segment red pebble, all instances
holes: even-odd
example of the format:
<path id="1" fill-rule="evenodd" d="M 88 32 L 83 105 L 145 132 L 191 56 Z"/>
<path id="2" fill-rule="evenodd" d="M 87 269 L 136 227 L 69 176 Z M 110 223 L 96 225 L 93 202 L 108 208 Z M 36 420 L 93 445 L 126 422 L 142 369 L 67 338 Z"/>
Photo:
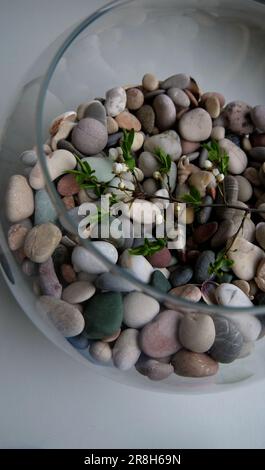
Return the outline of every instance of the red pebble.
<path id="1" fill-rule="evenodd" d="M 170 263 L 172 257 L 171 256 L 169 249 L 166 247 L 163 248 L 163 249 L 158 252 L 153 254 L 153 255 L 147 257 L 148 260 L 153 267 L 159 268 L 163 268 L 167 267 Z"/>
<path id="2" fill-rule="evenodd" d="M 250 137 L 251 145 L 252 143 L 253 147 L 261 147 L 265 146 L 265 134 L 252 134 Z"/>
<path id="3" fill-rule="evenodd" d="M 70 284 L 76 281 L 76 274 L 73 268 L 70 264 L 62 264 L 61 269 L 61 273 L 64 280 L 69 284 Z"/>
<path id="4" fill-rule="evenodd" d="M 62 177 L 58 183 L 57 188 L 57 190 L 61 196 L 71 196 L 78 193 L 80 190 L 80 188 L 76 181 L 75 176 L 71 174 L 67 174 Z"/>
<path id="5" fill-rule="evenodd" d="M 73 196 L 66 196 L 62 198 L 62 202 L 63 202 L 67 210 L 71 209 L 75 207 L 75 202 Z"/>
<path id="6" fill-rule="evenodd" d="M 200 244 L 204 243 L 210 239 L 216 232 L 218 228 L 218 223 L 216 222 L 212 222 L 210 223 L 201 225 L 197 227 L 194 231 L 193 235 L 193 239 L 196 243 Z"/>

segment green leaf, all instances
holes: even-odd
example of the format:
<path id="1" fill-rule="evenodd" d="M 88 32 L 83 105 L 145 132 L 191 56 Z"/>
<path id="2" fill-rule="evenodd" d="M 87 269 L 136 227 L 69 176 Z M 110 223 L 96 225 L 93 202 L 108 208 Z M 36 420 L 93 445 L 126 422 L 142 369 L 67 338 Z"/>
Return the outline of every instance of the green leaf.
<path id="1" fill-rule="evenodd" d="M 220 146 L 218 142 L 214 140 L 211 141 L 211 142 L 207 144 L 203 144 L 202 147 L 206 149 L 208 152 L 208 158 L 211 162 L 215 164 L 219 171 L 225 175 L 227 174 L 228 170 L 229 160 L 229 156 L 225 150 L 220 148 Z"/>
<path id="2" fill-rule="evenodd" d="M 155 155 L 158 160 L 159 160 L 160 164 L 159 172 L 162 174 L 168 174 L 171 168 L 172 161 L 170 155 L 167 154 L 164 150 L 159 147 L 157 147 L 154 152 Z"/>
<path id="3" fill-rule="evenodd" d="M 167 243 L 167 239 L 158 239 L 154 241 L 149 241 L 149 239 L 145 238 L 144 243 L 144 245 L 134 248 L 133 248 L 129 250 L 129 254 L 133 255 L 137 255 L 150 256 L 160 251 L 165 247 Z"/>
<path id="4" fill-rule="evenodd" d="M 220 281 L 225 272 L 228 272 L 233 265 L 234 261 L 229 259 L 226 254 L 224 250 L 222 250 L 217 256 L 215 262 L 210 264 L 208 271 L 209 275 L 215 275 Z"/>
<path id="5" fill-rule="evenodd" d="M 190 189 L 190 193 L 188 194 L 184 194 L 181 199 L 182 199 L 183 202 L 190 204 L 196 208 L 198 209 L 202 204 L 202 198 L 199 192 L 195 187 L 191 186 Z"/>
<path id="6" fill-rule="evenodd" d="M 121 144 L 121 149 L 122 147 L 124 161 L 127 165 L 130 170 L 133 170 L 135 167 L 135 160 L 131 152 L 131 148 L 134 140 L 135 133 L 134 129 L 128 131 L 124 129 L 123 132 L 123 136 Z"/>

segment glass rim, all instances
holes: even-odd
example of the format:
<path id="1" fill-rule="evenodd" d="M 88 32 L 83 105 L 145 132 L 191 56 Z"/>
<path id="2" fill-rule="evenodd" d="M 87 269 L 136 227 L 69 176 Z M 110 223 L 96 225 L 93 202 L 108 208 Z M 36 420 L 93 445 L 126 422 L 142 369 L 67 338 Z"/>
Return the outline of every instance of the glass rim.
<path id="1" fill-rule="evenodd" d="M 64 54 L 80 34 L 93 23 L 106 14 L 120 7 L 134 3 L 137 0 L 113 0 L 102 7 L 96 10 L 79 23 L 71 32 L 63 42 L 54 55 L 41 81 L 37 102 L 36 111 L 36 129 L 35 127 L 37 149 L 40 165 L 45 177 L 46 188 L 56 209 L 57 213 L 62 215 L 70 226 L 76 233 L 76 227 L 69 216 L 65 207 L 57 193 L 55 185 L 50 179 L 48 168 L 46 162 L 46 157 L 43 148 L 43 118 L 46 96 L 50 82 L 58 64 Z M 143 282 L 125 269 L 111 262 L 87 239 L 79 238 L 82 246 L 91 252 L 109 269 L 111 273 L 121 276 L 127 281 L 135 285 L 142 292 L 155 298 L 163 304 L 168 303 L 172 304 L 177 309 L 182 309 L 198 310 L 198 313 L 215 313 L 229 315 L 243 312 L 258 315 L 265 314 L 265 305 L 261 306 L 245 307 L 233 307 L 218 305 L 209 305 L 201 302 L 195 303 L 180 297 L 158 291 L 153 287 Z M 247 0 L 247 3 L 263 6 L 265 11 L 265 5 L 256 0 Z"/>

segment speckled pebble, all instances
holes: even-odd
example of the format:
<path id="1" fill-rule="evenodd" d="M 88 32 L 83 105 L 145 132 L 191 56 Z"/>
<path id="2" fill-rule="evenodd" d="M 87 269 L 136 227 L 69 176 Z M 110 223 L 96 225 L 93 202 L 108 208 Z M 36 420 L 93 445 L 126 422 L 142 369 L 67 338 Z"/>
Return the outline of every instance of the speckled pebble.
<path id="1" fill-rule="evenodd" d="M 153 108 L 149 105 L 147 104 L 143 106 L 136 112 L 136 116 L 141 123 L 142 127 L 142 130 L 147 133 L 150 134 L 152 133 L 155 125 L 155 114 Z"/>
<path id="2" fill-rule="evenodd" d="M 116 116 L 115 119 L 118 124 L 119 128 L 129 130 L 134 129 L 134 131 L 139 132 L 141 129 L 141 124 L 139 120 L 131 113 L 126 110 Z"/>
<path id="3" fill-rule="evenodd" d="M 48 296 L 41 296 L 39 300 L 39 308 L 43 315 L 47 316 L 47 318 L 51 321 L 61 334 L 67 338 L 77 336 L 83 331 L 84 327 L 84 318 L 77 308 L 59 299 Z"/>
<path id="4" fill-rule="evenodd" d="M 125 92 L 124 88 L 120 87 L 116 87 L 109 90 L 107 91 L 106 96 L 106 100 L 105 104 L 106 110 L 108 115 L 114 117 L 116 116 L 125 110 L 127 98 L 126 92 Z"/>
<path id="5" fill-rule="evenodd" d="M 53 224 L 49 223 L 45 223 L 34 227 L 29 231 L 25 239 L 24 248 L 26 256 L 34 262 L 38 263 L 42 263 L 48 260 L 48 258 L 52 255 L 56 248 L 59 244 L 61 240 L 62 236 L 60 229 Z"/>
<path id="6" fill-rule="evenodd" d="M 233 318 L 231 315 L 231 321 L 223 316 L 215 315 L 212 317 L 214 323 L 216 334 L 214 343 L 210 349 L 209 353 L 212 358 L 218 362 L 225 363 L 230 363 L 237 359 L 240 354 L 243 344 L 243 338 L 240 332 L 237 328 L 233 322 Z"/>
<path id="7" fill-rule="evenodd" d="M 187 284 L 182 286 L 176 287 L 170 290 L 168 293 L 169 294 L 176 297 L 177 299 L 180 298 L 193 302 L 199 302 L 201 298 L 201 290 L 195 285 L 191 284 Z M 166 307 L 172 309 L 177 309 L 177 307 L 167 300 L 165 303 Z"/>
<path id="8" fill-rule="evenodd" d="M 170 364 L 157 361 L 159 360 L 152 359 L 144 355 L 141 355 L 135 366 L 137 371 L 141 374 L 147 377 L 153 381 L 158 381 L 163 380 L 167 378 L 174 372 L 174 367 Z"/>
<path id="9" fill-rule="evenodd" d="M 253 132 L 253 125 L 250 118 L 250 114 L 252 109 L 249 105 L 244 102 L 240 101 L 235 101 L 226 105 L 224 111 L 224 115 L 227 122 L 227 126 L 230 130 L 236 134 L 243 135 L 249 134 Z"/>
<path id="10" fill-rule="evenodd" d="M 182 138 L 189 141 L 195 142 L 207 140 L 210 136 L 212 131 L 212 121 L 209 113 L 202 108 L 198 108 L 187 112 L 181 118 L 179 122 L 179 131 Z"/>
<path id="11" fill-rule="evenodd" d="M 174 368 L 174 372 L 178 375 L 185 377 L 192 377 L 197 378 L 210 376 L 215 375 L 218 371 L 218 363 L 206 354 L 202 353 L 196 353 L 182 349 L 174 355 L 171 361 Z"/>

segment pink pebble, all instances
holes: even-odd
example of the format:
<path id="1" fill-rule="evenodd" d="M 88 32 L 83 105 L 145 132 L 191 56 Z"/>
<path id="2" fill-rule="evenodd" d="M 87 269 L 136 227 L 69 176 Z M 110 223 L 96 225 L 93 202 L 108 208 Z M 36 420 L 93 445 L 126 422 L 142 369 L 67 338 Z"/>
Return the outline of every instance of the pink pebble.
<path id="1" fill-rule="evenodd" d="M 61 273 L 64 280 L 66 282 L 69 284 L 70 284 L 76 281 L 76 274 L 73 268 L 70 264 L 62 264 L 61 269 Z"/>
<path id="2" fill-rule="evenodd" d="M 159 268 L 163 268 L 167 267 L 170 263 L 172 258 L 171 254 L 168 248 L 166 247 L 164 248 L 158 252 L 153 254 L 153 255 L 147 257 L 148 260 L 153 267 Z"/>
<path id="3" fill-rule="evenodd" d="M 62 177 L 58 183 L 57 188 L 57 190 L 61 196 L 71 196 L 78 193 L 80 190 L 80 188 L 76 181 L 75 176 L 71 174 L 67 174 Z"/>
<path id="4" fill-rule="evenodd" d="M 62 198 L 62 202 L 63 202 L 67 210 L 71 209 L 75 207 L 75 202 L 73 196 L 66 196 Z"/>
<path id="5" fill-rule="evenodd" d="M 183 139 L 181 139 L 182 153 L 184 155 L 194 152 L 200 147 L 200 143 L 198 142 L 190 142 Z"/>

